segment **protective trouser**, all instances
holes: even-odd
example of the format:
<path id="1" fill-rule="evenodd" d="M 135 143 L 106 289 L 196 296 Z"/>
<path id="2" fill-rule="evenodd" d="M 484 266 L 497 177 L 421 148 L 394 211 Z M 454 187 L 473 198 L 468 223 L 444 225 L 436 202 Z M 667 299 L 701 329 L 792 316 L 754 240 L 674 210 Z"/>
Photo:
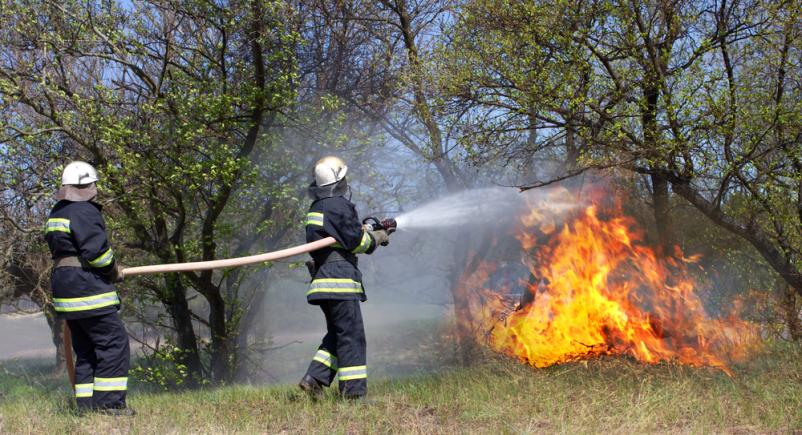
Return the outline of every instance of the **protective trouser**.
<path id="1" fill-rule="evenodd" d="M 73 349 L 76 357 L 75 372 L 75 394 L 79 408 L 125 408 L 130 357 L 128 336 L 117 311 L 109 314 L 79 319 L 67 320 L 72 336 Z"/>
<path id="2" fill-rule="evenodd" d="M 332 300 L 319 302 L 326 319 L 327 332 L 306 373 L 327 387 L 333 382 L 336 376 L 338 380 L 340 393 L 346 397 L 357 397 L 364 396 L 367 392 L 366 340 L 361 312 L 358 300 L 349 300 L 341 301 Z"/>

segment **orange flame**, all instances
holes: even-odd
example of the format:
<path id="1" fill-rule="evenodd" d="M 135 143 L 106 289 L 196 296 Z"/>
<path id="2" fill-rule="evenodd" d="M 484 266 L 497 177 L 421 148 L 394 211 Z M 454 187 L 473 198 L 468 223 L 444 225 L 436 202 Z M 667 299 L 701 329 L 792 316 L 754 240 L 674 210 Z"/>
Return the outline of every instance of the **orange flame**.
<path id="1" fill-rule="evenodd" d="M 468 299 L 469 325 L 476 338 L 495 351 L 515 357 L 536 367 L 544 367 L 559 363 L 605 355 L 629 355 L 645 363 L 673 361 L 694 366 L 716 367 L 731 375 L 727 362 L 742 360 L 758 343 L 756 326 L 732 314 L 724 318 L 712 318 L 707 314 L 697 291 L 700 285 L 688 271 L 688 265 L 694 265 L 699 257 L 684 258 L 678 248 L 673 256 L 659 255 L 645 243 L 633 219 L 623 216 L 618 207 L 613 207 L 611 218 L 600 218 L 600 205 L 588 205 L 570 214 L 548 212 L 555 199 L 553 194 L 546 203 L 534 204 L 521 219 L 518 235 L 529 277 L 525 282 L 509 282 L 491 289 L 493 278 L 499 274 L 497 263 L 485 261 L 465 275 L 461 284 Z M 532 300 L 513 311 L 508 297 L 503 296 L 515 285 L 522 285 Z M 555 194 L 564 199 L 567 192 Z"/>

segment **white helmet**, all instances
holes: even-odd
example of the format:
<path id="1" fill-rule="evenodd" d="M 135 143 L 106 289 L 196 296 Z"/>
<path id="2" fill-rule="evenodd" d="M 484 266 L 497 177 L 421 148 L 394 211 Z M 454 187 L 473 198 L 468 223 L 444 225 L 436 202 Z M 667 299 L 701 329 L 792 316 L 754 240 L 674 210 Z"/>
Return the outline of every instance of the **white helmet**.
<path id="1" fill-rule="evenodd" d="M 345 178 L 348 168 L 343 160 L 334 156 L 328 156 L 321 159 L 315 164 L 314 171 L 315 185 L 321 187 L 333 184 Z"/>
<path id="2" fill-rule="evenodd" d="M 98 181 L 98 176 L 94 167 L 87 163 L 80 161 L 75 161 L 65 166 L 62 176 L 62 186 L 67 185 L 86 185 Z"/>

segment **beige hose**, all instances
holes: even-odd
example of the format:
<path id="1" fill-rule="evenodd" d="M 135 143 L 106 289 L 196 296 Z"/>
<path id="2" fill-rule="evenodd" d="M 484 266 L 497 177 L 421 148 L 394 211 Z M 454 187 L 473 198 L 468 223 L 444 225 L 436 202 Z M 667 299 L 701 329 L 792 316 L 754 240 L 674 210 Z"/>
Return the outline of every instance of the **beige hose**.
<path id="1" fill-rule="evenodd" d="M 317 241 L 282 250 L 265 253 L 251 256 L 219 260 L 199 262 L 180 263 L 133 267 L 122 269 L 121 274 L 125 277 L 140 275 L 164 273 L 196 271 L 243 266 L 281 259 L 306 253 L 329 246 L 337 242 L 333 237 L 328 237 Z"/>

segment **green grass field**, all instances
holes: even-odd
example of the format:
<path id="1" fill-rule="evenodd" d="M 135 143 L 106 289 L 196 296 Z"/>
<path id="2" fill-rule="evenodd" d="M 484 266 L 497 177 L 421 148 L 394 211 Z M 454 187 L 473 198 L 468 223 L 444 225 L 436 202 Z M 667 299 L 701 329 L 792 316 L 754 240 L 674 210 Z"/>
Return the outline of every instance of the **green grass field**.
<path id="1" fill-rule="evenodd" d="M 473 367 L 449 370 L 445 373 L 401 379 L 373 379 L 369 386 L 373 403 L 357 404 L 341 401 L 331 394 L 316 403 L 298 393 L 293 385 L 262 387 L 239 386 L 172 393 L 157 393 L 133 384 L 128 403 L 139 412 L 133 418 L 116 418 L 97 415 L 78 417 L 71 410 L 66 384 L 62 378 L 45 375 L 45 366 L 7 366 L 0 370 L 0 433 L 219 433 L 224 432 L 291 433 L 552 433 L 650 432 L 671 433 L 802 433 L 802 349 L 799 345 L 777 344 L 748 363 L 736 366 L 732 379 L 719 371 L 671 365 L 644 366 L 624 358 L 609 358 L 536 370 L 501 357 L 485 355 Z"/>

